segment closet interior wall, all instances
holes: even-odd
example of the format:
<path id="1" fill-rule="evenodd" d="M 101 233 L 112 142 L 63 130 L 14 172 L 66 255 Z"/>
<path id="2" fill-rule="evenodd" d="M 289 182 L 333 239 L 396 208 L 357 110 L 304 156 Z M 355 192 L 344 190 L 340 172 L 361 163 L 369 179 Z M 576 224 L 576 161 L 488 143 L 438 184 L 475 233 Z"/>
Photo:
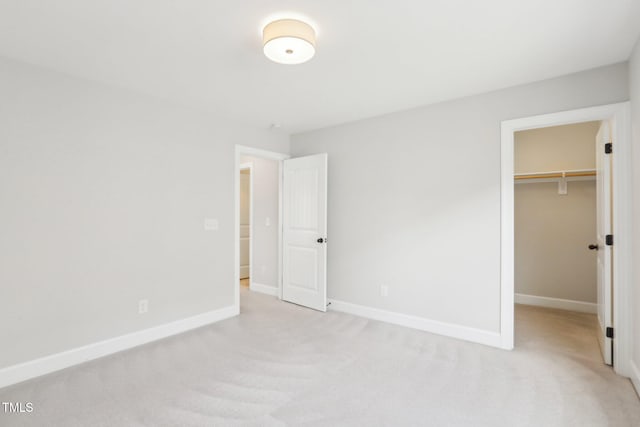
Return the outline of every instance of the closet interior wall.
<path id="1" fill-rule="evenodd" d="M 522 131 L 515 134 L 515 279 L 516 302 L 534 302 L 543 306 L 548 299 L 576 302 L 587 311 L 595 312 L 596 296 L 596 253 L 587 248 L 596 238 L 596 183 L 593 171 L 595 167 L 595 139 L 600 122 L 585 123 Z M 562 186 L 562 171 L 567 171 L 567 179 Z M 545 172 L 553 172 L 550 176 Z"/>

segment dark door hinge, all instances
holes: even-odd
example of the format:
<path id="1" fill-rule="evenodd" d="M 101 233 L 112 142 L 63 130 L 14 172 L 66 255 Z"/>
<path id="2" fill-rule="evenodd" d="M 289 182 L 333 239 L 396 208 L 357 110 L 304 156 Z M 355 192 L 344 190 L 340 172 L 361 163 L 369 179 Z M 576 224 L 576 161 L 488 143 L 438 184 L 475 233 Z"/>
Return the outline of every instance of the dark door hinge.
<path id="1" fill-rule="evenodd" d="M 612 144 L 611 142 L 605 144 L 605 154 L 611 154 L 613 149 Z"/>
<path id="2" fill-rule="evenodd" d="M 614 328 L 612 327 L 607 327 L 606 330 L 606 337 L 609 338 L 613 339 L 614 337 Z"/>
<path id="3" fill-rule="evenodd" d="M 606 245 L 608 246 L 612 246 L 613 244 L 613 235 L 609 234 L 610 235 L 606 235 L 605 240 Z"/>

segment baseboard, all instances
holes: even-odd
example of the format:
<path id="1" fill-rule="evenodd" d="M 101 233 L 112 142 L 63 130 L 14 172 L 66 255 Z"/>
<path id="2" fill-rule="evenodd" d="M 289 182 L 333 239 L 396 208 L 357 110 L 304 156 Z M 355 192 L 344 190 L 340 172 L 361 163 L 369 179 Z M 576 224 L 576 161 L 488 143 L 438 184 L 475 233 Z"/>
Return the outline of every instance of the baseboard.
<path id="1" fill-rule="evenodd" d="M 640 396 L 640 370 L 633 360 L 631 360 L 629 364 L 631 372 L 631 374 L 630 378 L 638 396 Z"/>
<path id="2" fill-rule="evenodd" d="M 502 348 L 501 337 L 499 333 L 462 326 L 394 312 L 363 306 L 341 301 L 334 300 L 330 300 L 330 304 L 329 309 L 371 319 L 394 324 L 454 338 L 482 344 L 494 347 Z"/>
<path id="3" fill-rule="evenodd" d="M 80 347 L 34 360 L 0 369 L 0 388 L 4 387 L 102 357 L 174 335 L 232 317 L 239 314 L 236 307 L 230 306 L 166 324 L 113 338 Z"/>
<path id="4" fill-rule="evenodd" d="M 278 289 L 279 288 L 255 282 L 251 282 L 250 285 L 250 290 L 261 293 L 274 296 L 278 296 Z"/>
<path id="5" fill-rule="evenodd" d="M 519 304 L 537 306 L 580 312 L 595 314 L 597 313 L 597 304 L 579 301 L 545 297 L 515 293 L 515 303 Z"/>

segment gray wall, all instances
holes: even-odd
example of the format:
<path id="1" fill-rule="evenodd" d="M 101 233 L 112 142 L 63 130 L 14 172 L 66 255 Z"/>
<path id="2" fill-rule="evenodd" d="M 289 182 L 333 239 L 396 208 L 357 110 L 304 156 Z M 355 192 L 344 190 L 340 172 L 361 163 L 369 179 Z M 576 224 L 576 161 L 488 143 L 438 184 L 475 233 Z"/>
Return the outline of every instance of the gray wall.
<path id="1" fill-rule="evenodd" d="M 515 257 L 515 292 L 521 294 L 596 303 L 597 297 L 597 278 L 596 253 L 588 249 L 588 244 L 596 242 L 596 180 L 569 182 L 567 195 L 558 195 L 558 182 L 516 181 L 514 193 Z M 595 139 L 600 125 L 599 121 L 523 131 L 515 133 L 515 172 L 520 173 L 595 168 Z"/>
<path id="2" fill-rule="evenodd" d="M 85 81 L 0 58 L 0 344 L 0 368 L 223 307 L 233 305 L 234 285 L 234 143 L 285 152 L 289 151 L 287 136 L 218 122 L 209 115 L 175 106 L 160 100 Z M 204 217 L 218 218 L 220 227 L 218 232 L 204 232 Z M 138 299 L 149 299 L 149 314 L 138 315 Z"/>
<path id="3" fill-rule="evenodd" d="M 632 311 L 634 316 L 633 325 L 635 329 L 633 332 L 634 340 L 633 356 L 632 360 L 636 368 L 636 387 L 640 394 L 640 219 L 640 101 L 640 38 L 636 45 L 630 60 L 630 90 L 632 130 L 633 181 L 634 206 L 633 204 L 634 234 L 633 240 L 634 246 L 634 267 L 633 307 Z"/>
<path id="4" fill-rule="evenodd" d="M 495 332 L 499 331 L 500 315 L 500 124 L 502 120 L 628 100 L 628 64 L 622 63 L 572 75 L 307 133 L 292 136 L 292 155 L 329 152 L 329 203 L 328 290 L 330 298 L 352 303 Z M 380 297 L 380 284 L 389 285 L 389 297 Z"/>
<path id="5" fill-rule="evenodd" d="M 253 252 L 251 262 L 251 282 L 274 287 L 278 287 L 278 219 L 279 209 L 278 202 L 279 180 L 279 161 L 244 155 L 241 158 L 241 163 L 251 162 L 253 165 L 252 169 L 253 179 L 253 217 L 251 221 L 253 225 Z M 271 225 L 265 225 L 268 217 Z"/>

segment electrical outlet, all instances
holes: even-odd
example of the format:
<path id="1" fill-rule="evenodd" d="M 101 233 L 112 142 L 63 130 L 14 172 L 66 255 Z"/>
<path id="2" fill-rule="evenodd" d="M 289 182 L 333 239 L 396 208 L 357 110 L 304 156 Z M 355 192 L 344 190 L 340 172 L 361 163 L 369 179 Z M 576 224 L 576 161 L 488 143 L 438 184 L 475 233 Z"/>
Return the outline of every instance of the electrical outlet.
<path id="1" fill-rule="evenodd" d="M 148 305 L 148 301 L 147 299 L 143 299 L 139 301 L 138 308 L 139 314 L 145 314 L 147 313 L 149 308 Z"/>
<path id="2" fill-rule="evenodd" d="M 213 218 L 205 218 L 204 223 L 204 229 L 207 231 L 217 231 L 219 228 L 219 223 L 217 219 Z"/>
<path id="3" fill-rule="evenodd" d="M 387 297 L 389 289 L 387 285 L 381 285 L 380 290 L 380 295 L 383 297 Z"/>

